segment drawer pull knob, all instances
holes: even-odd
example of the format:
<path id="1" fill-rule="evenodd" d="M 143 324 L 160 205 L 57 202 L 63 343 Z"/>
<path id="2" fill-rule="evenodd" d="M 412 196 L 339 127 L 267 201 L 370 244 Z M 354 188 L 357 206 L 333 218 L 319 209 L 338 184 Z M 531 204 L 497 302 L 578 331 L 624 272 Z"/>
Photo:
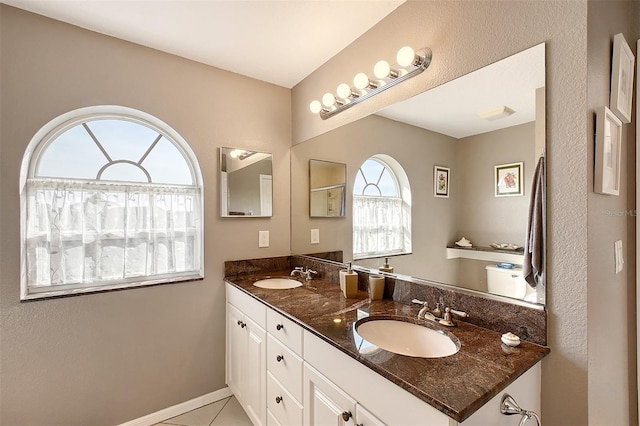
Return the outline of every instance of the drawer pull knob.
<path id="1" fill-rule="evenodd" d="M 277 404 L 280 404 L 282 402 L 283 398 L 281 396 L 277 396 L 275 399 Z"/>
<path id="2" fill-rule="evenodd" d="M 342 418 L 346 423 L 352 417 L 352 413 L 347 411 L 344 411 L 342 414 Z"/>
<path id="3" fill-rule="evenodd" d="M 281 324 L 277 324 L 276 329 L 279 331 L 283 329 L 285 327 Z"/>
<path id="4" fill-rule="evenodd" d="M 237 324 L 241 326 L 241 328 L 242 328 L 246 327 L 246 323 L 240 320 L 239 321 L 238 319 Z"/>
<path id="5" fill-rule="evenodd" d="M 281 362 L 284 358 L 282 355 L 278 355 L 276 358 L 277 362 Z"/>

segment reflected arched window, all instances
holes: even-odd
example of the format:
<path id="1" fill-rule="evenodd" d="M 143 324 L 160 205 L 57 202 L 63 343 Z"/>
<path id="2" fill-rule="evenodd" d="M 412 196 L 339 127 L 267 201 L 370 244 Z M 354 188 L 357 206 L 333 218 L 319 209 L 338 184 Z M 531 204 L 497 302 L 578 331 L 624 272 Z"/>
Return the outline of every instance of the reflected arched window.
<path id="1" fill-rule="evenodd" d="M 23 265 L 21 299 L 29 299 L 202 278 L 202 194 L 201 175 L 196 158 L 186 142 L 180 135 L 160 120 L 142 112 L 122 107 L 106 106 L 85 108 L 67 113 L 44 126 L 33 138 L 23 160 L 21 186 L 22 207 Z"/>
<path id="2" fill-rule="evenodd" d="M 411 252 L 411 195 L 408 180 L 401 166 L 391 157 L 384 155 L 376 155 L 366 160 L 359 169 L 356 175 L 353 192 L 353 258 L 362 258 Z"/>

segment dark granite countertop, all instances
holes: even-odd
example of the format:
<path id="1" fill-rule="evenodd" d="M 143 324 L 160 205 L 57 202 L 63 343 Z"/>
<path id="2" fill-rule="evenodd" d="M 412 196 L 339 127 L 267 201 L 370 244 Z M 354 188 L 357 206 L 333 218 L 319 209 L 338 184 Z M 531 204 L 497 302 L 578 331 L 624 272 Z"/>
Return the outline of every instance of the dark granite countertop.
<path id="1" fill-rule="evenodd" d="M 502 344 L 499 333 L 458 320 L 455 327 L 446 327 L 428 320 L 417 320 L 419 305 L 410 306 L 390 300 L 369 301 L 367 293 L 360 290 L 356 298 L 344 299 L 337 284 L 320 279 L 315 279 L 295 289 L 279 290 L 262 289 L 251 285 L 257 280 L 268 276 L 277 277 L 289 276 L 288 271 L 227 276 L 225 280 L 272 308 L 290 318 L 304 328 L 371 369 L 457 421 L 462 422 L 550 352 L 548 348 L 524 341 L 518 347 L 512 348 Z M 354 323 L 366 315 L 380 317 L 401 317 L 409 321 L 451 333 L 460 340 L 460 349 L 456 354 L 442 358 L 417 358 L 395 354 L 384 350 L 366 351 L 359 352 L 361 341 L 355 330 Z"/>

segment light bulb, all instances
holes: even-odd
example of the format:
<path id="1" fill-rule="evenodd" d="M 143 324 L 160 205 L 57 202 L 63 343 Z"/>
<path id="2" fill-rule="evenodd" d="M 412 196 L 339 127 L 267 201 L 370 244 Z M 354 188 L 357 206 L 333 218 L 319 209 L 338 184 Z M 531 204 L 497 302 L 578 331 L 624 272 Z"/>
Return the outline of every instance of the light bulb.
<path id="1" fill-rule="evenodd" d="M 356 89 L 362 90 L 368 87 L 370 83 L 368 76 L 364 73 L 358 73 L 354 78 L 353 82 Z"/>
<path id="2" fill-rule="evenodd" d="M 339 84 L 336 92 L 339 98 L 345 99 L 349 98 L 352 94 L 352 92 L 351 88 L 348 84 L 344 83 Z"/>
<path id="3" fill-rule="evenodd" d="M 335 96 L 331 93 L 325 93 L 322 98 L 322 104 L 326 107 L 330 107 L 335 104 Z"/>
<path id="4" fill-rule="evenodd" d="M 240 150 L 235 149 L 230 152 L 230 156 L 233 158 L 238 158 L 242 153 L 242 151 Z"/>
<path id="5" fill-rule="evenodd" d="M 319 100 L 315 100 L 310 103 L 310 111 L 315 114 L 319 113 L 322 109 L 322 105 Z"/>
<path id="6" fill-rule="evenodd" d="M 380 79 L 383 79 L 389 76 L 391 70 L 390 67 L 389 63 L 383 60 L 379 60 L 375 65 L 374 68 L 374 76 Z"/>
<path id="7" fill-rule="evenodd" d="M 398 51 L 396 59 L 398 64 L 403 67 L 406 67 L 414 63 L 415 58 L 415 53 L 413 49 L 409 46 L 405 46 Z"/>

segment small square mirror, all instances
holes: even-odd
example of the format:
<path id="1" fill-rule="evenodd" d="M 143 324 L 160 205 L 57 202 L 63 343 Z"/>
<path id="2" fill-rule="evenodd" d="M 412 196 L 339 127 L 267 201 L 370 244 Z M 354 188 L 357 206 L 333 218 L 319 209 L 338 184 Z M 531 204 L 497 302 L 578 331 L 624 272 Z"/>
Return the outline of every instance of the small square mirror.
<path id="1" fill-rule="evenodd" d="M 313 159 L 309 160 L 310 182 L 310 217 L 345 217 L 345 208 L 346 168 L 346 164 Z"/>
<path id="2" fill-rule="evenodd" d="M 272 154 L 250 150 L 234 148 L 228 148 L 222 147 L 220 151 L 220 197 L 221 217 L 272 217 Z"/>

